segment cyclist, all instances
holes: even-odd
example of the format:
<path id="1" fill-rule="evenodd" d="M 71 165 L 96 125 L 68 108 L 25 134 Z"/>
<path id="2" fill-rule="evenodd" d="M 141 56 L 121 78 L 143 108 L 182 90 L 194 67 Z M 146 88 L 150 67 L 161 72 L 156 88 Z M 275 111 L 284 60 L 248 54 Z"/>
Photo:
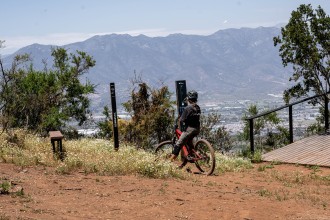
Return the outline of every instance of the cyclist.
<path id="1" fill-rule="evenodd" d="M 184 128 L 182 133 L 180 137 L 177 141 L 172 152 L 172 154 L 170 158 L 171 161 L 174 161 L 177 157 L 183 145 L 187 144 L 190 147 L 194 146 L 193 145 L 192 141 L 194 137 L 195 137 L 199 134 L 200 130 L 200 117 L 201 111 L 199 105 L 197 105 L 198 94 L 196 91 L 192 90 L 187 93 L 187 96 L 184 101 L 185 101 L 189 104 L 187 106 L 184 110 L 180 118 L 180 122 L 182 122 Z"/>

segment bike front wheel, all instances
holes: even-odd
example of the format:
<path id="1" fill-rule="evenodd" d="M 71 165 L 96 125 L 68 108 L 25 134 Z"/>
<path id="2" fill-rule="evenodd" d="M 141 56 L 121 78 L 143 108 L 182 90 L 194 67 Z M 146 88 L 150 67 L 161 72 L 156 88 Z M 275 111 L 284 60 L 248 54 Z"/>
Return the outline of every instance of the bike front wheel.
<path id="1" fill-rule="evenodd" d="M 198 170 L 207 175 L 211 175 L 213 172 L 215 168 L 215 154 L 214 150 L 212 146 L 208 141 L 204 139 L 200 139 L 195 143 L 194 148 L 196 152 L 196 157 L 199 159 L 195 161 L 195 164 Z"/>

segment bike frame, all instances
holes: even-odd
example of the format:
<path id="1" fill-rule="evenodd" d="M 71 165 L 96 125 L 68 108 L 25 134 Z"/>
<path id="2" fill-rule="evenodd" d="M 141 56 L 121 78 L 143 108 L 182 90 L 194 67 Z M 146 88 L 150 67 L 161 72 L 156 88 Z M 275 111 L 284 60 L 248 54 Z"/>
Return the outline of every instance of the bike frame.
<path id="1" fill-rule="evenodd" d="M 182 150 L 185 157 L 186 157 L 190 154 L 188 153 L 193 153 L 194 157 L 192 158 L 192 162 L 194 162 L 198 160 L 202 159 L 202 158 L 197 151 L 194 150 L 196 149 L 191 149 L 185 145 L 183 145 L 181 150 Z M 179 139 L 182 133 L 182 132 L 176 125 L 174 129 L 174 130 L 176 138 Z"/>

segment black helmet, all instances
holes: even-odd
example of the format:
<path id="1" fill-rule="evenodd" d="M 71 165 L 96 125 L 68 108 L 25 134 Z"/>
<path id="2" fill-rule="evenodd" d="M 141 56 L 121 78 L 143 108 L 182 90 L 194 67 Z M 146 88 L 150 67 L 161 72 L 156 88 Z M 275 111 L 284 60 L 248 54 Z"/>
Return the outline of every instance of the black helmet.
<path id="1" fill-rule="evenodd" d="M 194 90 L 192 90 L 187 93 L 187 98 L 188 100 L 196 102 L 198 98 L 198 93 Z"/>

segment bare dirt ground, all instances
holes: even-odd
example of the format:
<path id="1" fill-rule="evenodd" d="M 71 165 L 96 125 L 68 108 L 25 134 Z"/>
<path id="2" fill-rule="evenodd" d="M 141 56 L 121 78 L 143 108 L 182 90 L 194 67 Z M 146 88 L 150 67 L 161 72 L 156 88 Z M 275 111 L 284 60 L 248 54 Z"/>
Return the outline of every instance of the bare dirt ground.
<path id="1" fill-rule="evenodd" d="M 53 168 L 39 166 L 35 167 L 22 168 L 11 164 L 0 163 L 0 181 L 11 181 L 14 192 L 7 194 L 0 194 L 0 219 L 159 219 L 241 219 L 245 220 L 266 219 L 330 219 L 330 179 L 330 168 L 324 168 L 311 169 L 305 166 L 256 164 L 254 169 L 240 173 L 228 173 L 211 176 L 192 174 L 187 180 L 169 179 L 152 179 L 136 176 L 101 176 L 79 172 L 68 175 L 59 175 L 55 173 Z M 20 195 L 16 190 L 23 188 L 24 195 Z M 315 171 L 318 178 L 309 178 Z M 325 177 L 326 181 L 318 181 L 320 176 Z"/>

